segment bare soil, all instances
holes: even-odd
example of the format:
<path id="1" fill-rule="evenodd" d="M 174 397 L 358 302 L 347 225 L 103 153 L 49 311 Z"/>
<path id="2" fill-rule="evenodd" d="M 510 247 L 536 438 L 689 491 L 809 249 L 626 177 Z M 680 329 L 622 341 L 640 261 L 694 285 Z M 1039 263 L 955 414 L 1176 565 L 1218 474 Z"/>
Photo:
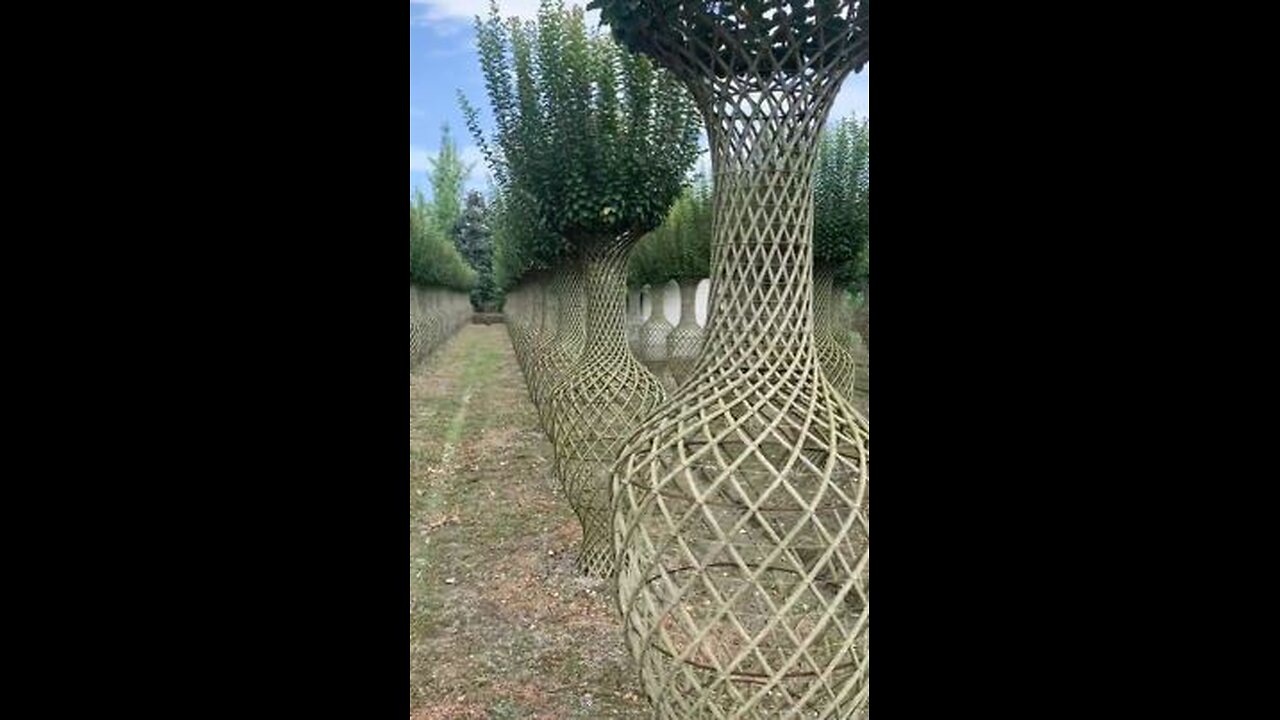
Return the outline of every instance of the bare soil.
<path id="1" fill-rule="evenodd" d="M 650 713 L 625 646 L 611 588 L 607 584 L 579 576 L 573 568 L 582 530 L 554 484 L 551 448 L 540 429 L 504 325 L 468 325 L 410 375 L 410 720 L 485 718 L 649 718 Z"/>

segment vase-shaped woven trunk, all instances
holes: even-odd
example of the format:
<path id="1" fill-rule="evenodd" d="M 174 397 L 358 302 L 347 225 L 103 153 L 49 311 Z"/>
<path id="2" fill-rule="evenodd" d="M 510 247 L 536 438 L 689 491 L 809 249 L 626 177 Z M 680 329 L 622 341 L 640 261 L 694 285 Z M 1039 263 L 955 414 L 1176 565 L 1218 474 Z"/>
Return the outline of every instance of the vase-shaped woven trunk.
<path id="1" fill-rule="evenodd" d="M 424 338 L 424 357 L 434 352 L 444 339 L 444 319 L 439 306 L 439 291 L 433 288 L 425 288 L 420 291 L 423 300 Z"/>
<path id="2" fill-rule="evenodd" d="M 834 273 L 830 268 L 816 267 L 814 274 L 814 343 L 818 358 L 829 383 L 849 401 L 853 402 L 857 360 L 844 341 L 839 340 L 840 329 L 835 320 L 835 298 Z"/>
<path id="3" fill-rule="evenodd" d="M 411 285 L 411 339 L 410 343 L 411 351 L 411 370 L 424 355 L 426 335 L 425 320 L 422 314 L 420 295 L 417 288 Z"/>
<path id="4" fill-rule="evenodd" d="M 650 315 L 641 328 L 641 347 L 640 360 L 666 388 L 673 386 L 667 373 L 668 350 L 667 341 L 673 328 L 666 315 L 666 297 L 667 287 L 665 283 L 649 287 L 650 305 Z"/>
<path id="5" fill-rule="evenodd" d="M 585 341 L 586 330 L 585 315 L 585 297 L 580 261 L 576 258 L 566 260 L 556 271 L 552 279 L 552 286 L 557 299 L 557 328 L 553 339 L 530 356 L 529 389 L 543 429 L 554 444 L 555 428 L 549 398 L 551 391 L 580 358 Z"/>
<path id="6" fill-rule="evenodd" d="M 641 352 L 641 327 L 645 321 L 642 312 L 642 290 L 636 289 L 628 292 L 626 336 L 628 347 L 634 356 L 639 357 Z"/>
<path id="7" fill-rule="evenodd" d="M 526 351 L 526 362 L 522 368 L 532 400 L 533 387 L 531 377 L 531 369 L 538 359 L 555 341 L 557 334 L 557 311 L 559 300 L 552 290 L 550 278 L 539 273 L 536 288 L 536 295 L 532 312 L 533 331 L 529 335 Z"/>
<path id="8" fill-rule="evenodd" d="M 447 290 L 442 292 L 441 297 L 441 304 L 442 314 L 444 321 L 444 334 L 446 340 L 451 337 L 457 332 L 457 313 L 456 298 L 453 292 Z"/>
<path id="9" fill-rule="evenodd" d="M 451 335 L 456 333 L 467 324 L 471 314 L 470 311 L 469 301 L 464 293 L 456 292 L 450 292 L 450 305 L 452 320 L 452 326 Z"/>
<path id="10" fill-rule="evenodd" d="M 518 365 L 523 373 L 526 360 L 525 355 L 527 350 L 525 346 L 530 331 L 529 324 L 529 313 L 526 303 L 527 283 L 523 283 L 506 293 L 503 309 L 504 323 L 509 336 Z"/>
<path id="11" fill-rule="evenodd" d="M 705 349 L 692 376 L 621 451 L 613 477 L 619 600 L 628 646 L 639 667 L 646 694 L 658 718 L 848 718 L 862 716 L 867 706 L 869 594 L 868 423 L 825 378 L 813 347 L 812 184 L 816 139 L 843 75 L 828 68 L 805 66 L 809 76 L 798 77 L 753 56 L 741 61 L 761 76 L 686 80 L 706 117 L 715 181 L 712 260 L 712 298 Z"/>
<path id="12" fill-rule="evenodd" d="M 682 279 L 678 281 L 681 300 L 681 315 L 678 323 L 671 331 L 667 338 L 668 352 L 667 370 L 671 377 L 674 385 L 680 385 L 691 375 L 702 348 L 703 330 L 696 319 L 696 297 L 699 281 L 695 279 Z"/>
<path id="13" fill-rule="evenodd" d="M 598 578 L 610 578 L 615 570 L 613 546 L 610 471 L 619 449 L 641 422 L 666 399 L 660 382 L 628 351 L 625 334 L 626 260 L 635 240 L 626 235 L 603 247 L 592 248 L 585 255 L 582 268 L 586 295 L 586 341 L 578 362 L 563 375 L 560 383 L 549 395 L 553 418 L 556 474 L 564 494 L 581 523 L 583 534 L 577 565 L 581 573 Z"/>
<path id="14" fill-rule="evenodd" d="M 530 347 L 537 341 L 542 330 L 541 326 L 540 305 L 544 302 L 541 278 L 535 274 L 531 273 L 522 280 L 521 285 L 509 294 L 505 310 L 506 322 L 517 362 L 523 375 L 527 377 Z"/>

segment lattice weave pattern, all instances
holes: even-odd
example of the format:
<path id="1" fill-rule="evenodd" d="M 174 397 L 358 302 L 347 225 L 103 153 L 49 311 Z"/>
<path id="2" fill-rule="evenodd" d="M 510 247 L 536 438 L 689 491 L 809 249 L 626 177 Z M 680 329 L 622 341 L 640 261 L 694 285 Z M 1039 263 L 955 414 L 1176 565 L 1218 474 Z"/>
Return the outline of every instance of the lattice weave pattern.
<path id="1" fill-rule="evenodd" d="M 663 61 L 683 74 L 703 108 L 712 148 L 715 196 L 712 260 L 713 292 L 706 347 L 691 379 L 628 443 L 614 469 L 615 546 L 619 556 L 619 597 L 629 648 L 639 664 L 647 696 L 659 718 L 851 718 L 867 712 L 869 688 L 869 425 L 826 380 L 813 348 L 812 175 L 817 135 L 841 82 L 859 56 L 850 37 L 824 34 L 831 23 L 817 23 L 813 36 L 788 36 L 787 52 L 732 57 L 733 75 L 713 69 L 712 48 L 681 46 Z M 735 38 L 726 33 L 717 48 L 734 48 Z M 853 3 L 835 4 L 847 17 Z"/>
<path id="2" fill-rule="evenodd" d="M 640 290 L 634 290 L 628 293 L 626 337 L 628 346 L 634 356 L 639 357 L 641 353 L 641 338 L 640 329 L 645 320 L 642 314 L 642 296 Z"/>
<path id="3" fill-rule="evenodd" d="M 640 361 L 667 387 L 675 388 L 667 373 L 668 351 L 668 339 L 673 327 L 666 317 L 666 285 L 649 286 L 650 305 L 651 309 L 649 319 L 640 327 Z"/>
<path id="4" fill-rule="evenodd" d="M 585 346 L 578 362 L 562 376 L 562 381 L 549 395 L 555 429 L 554 441 L 557 478 L 584 531 L 578 561 L 578 570 L 590 576 L 608 578 L 614 573 L 610 469 L 620 447 L 644 419 L 666 400 L 661 383 L 633 357 L 626 344 L 625 331 L 626 268 L 627 254 L 635 243 L 633 236 L 624 236 L 588 251 L 583 264 L 587 313 Z"/>
<path id="5" fill-rule="evenodd" d="M 531 395 L 545 432 L 554 445 L 556 428 L 549 398 L 551 391 L 577 363 L 585 344 L 586 324 L 585 296 L 582 269 L 577 259 L 565 262 L 555 273 L 552 282 L 557 300 L 557 329 L 553 340 L 530 353 L 528 378 Z"/>
<path id="6" fill-rule="evenodd" d="M 681 315 L 678 323 L 671 331 L 667 339 L 667 370 L 670 374 L 675 385 L 680 385 L 691 375 L 701 351 L 704 333 L 696 318 L 696 298 L 698 281 L 685 279 L 679 282 L 681 301 Z"/>
<path id="7" fill-rule="evenodd" d="M 833 319 L 834 289 L 834 274 L 829 268 L 817 267 L 814 274 L 814 341 L 818 359 L 829 382 L 851 403 L 854 398 L 854 386 L 857 364 L 856 359 L 850 350 L 836 338 L 836 324 Z"/>
<path id="8" fill-rule="evenodd" d="M 410 336 L 411 358 L 410 365 L 411 369 L 442 345 L 463 324 L 469 319 L 471 312 L 469 300 L 465 294 L 436 288 L 421 288 L 411 285 L 411 327 Z"/>

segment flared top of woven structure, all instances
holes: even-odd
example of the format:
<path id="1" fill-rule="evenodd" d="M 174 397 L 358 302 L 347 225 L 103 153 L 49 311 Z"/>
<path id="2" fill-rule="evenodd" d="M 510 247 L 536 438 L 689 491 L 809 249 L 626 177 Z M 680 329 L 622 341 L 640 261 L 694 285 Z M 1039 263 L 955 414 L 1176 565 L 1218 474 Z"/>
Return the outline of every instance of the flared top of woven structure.
<path id="1" fill-rule="evenodd" d="M 832 63 L 847 64 L 857 72 L 869 61 L 869 0 L 745 0 L 716 2 L 684 0 L 593 0 L 588 6 L 601 11 L 603 20 L 610 25 L 615 39 L 632 50 L 650 56 L 685 79 L 711 80 L 733 77 L 769 80 L 781 76 L 803 77 L 817 75 L 821 67 Z"/>

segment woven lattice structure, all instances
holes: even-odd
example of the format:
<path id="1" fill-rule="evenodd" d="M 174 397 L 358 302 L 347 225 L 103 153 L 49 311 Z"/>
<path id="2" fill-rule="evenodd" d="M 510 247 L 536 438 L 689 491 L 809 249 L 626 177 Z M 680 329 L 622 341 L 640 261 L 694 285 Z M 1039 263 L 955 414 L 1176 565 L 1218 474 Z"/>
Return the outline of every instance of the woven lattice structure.
<path id="1" fill-rule="evenodd" d="M 519 286 L 508 293 L 507 301 L 504 312 L 515 355 L 522 372 L 527 376 L 529 358 L 533 348 L 545 341 L 546 297 L 541 275 L 531 273 Z"/>
<path id="2" fill-rule="evenodd" d="M 532 400 L 533 397 L 533 385 L 531 375 L 531 369 L 542 355 L 555 343 L 558 333 L 558 309 L 560 300 L 552 291 L 549 278 L 543 278 L 540 274 L 536 290 L 537 294 L 532 312 L 535 319 L 534 331 L 529 336 L 526 352 L 526 360 L 521 368 Z"/>
<path id="3" fill-rule="evenodd" d="M 640 349 L 639 360 L 667 387 L 673 387 L 667 372 L 668 350 L 667 341 L 673 327 L 667 318 L 665 309 L 667 288 L 665 284 L 648 287 L 650 314 L 640 330 Z"/>
<path id="4" fill-rule="evenodd" d="M 829 268 L 817 267 L 814 274 L 814 343 L 818 359 L 829 382 L 839 392 L 849 401 L 853 401 L 857 363 L 856 358 L 847 344 L 848 332 L 838 327 L 835 315 L 835 299 L 834 274 Z"/>
<path id="5" fill-rule="evenodd" d="M 531 396 L 539 415 L 543 430 L 554 443 L 556 430 L 552 417 L 551 405 L 548 401 L 551 392 L 568 371 L 574 367 L 581 356 L 586 337 L 586 316 L 584 284 L 581 265 L 577 259 L 564 261 L 552 277 L 552 287 L 557 300 L 557 328 L 552 340 L 530 354 L 528 380 Z"/>
<path id="6" fill-rule="evenodd" d="M 666 296 L 667 286 L 663 284 L 649 287 L 650 311 L 649 317 L 641 327 L 641 358 L 648 362 L 665 362 L 668 358 L 668 349 L 667 342 L 669 335 L 673 328 L 666 315 Z"/>
<path id="7" fill-rule="evenodd" d="M 411 369 L 442 345 L 471 315 L 468 296 L 458 292 L 436 288 L 421 288 L 411 284 L 411 340 Z"/>
<path id="8" fill-rule="evenodd" d="M 680 385 L 691 375 L 701 351 L 704 334 L 702 326 L 698 324 L 696 316 L 696 297 L 699 282 L 695 280 L 686 279 L 678 281 L 681 300 L 681 315 L 678 323 L 670 332 L 667 339 L 668 351 L 667 370 L 675 385 Z"/>
<path id="9" fill-rule="evenodd" d="M 660 383 L 628 350 L 625 337 L 626 259 L 635 238 L 626 235 L 586 250 L 582 268 L 586 299 L 586 341 L 578 362 L 564 374 L 562 382 L 548 395 L 552 410 L 557 477 L 568 501 L 582 524 L 583 539 L 578 558 L 578 570 L 593 577 L 611 577 L 614 571 L 610 471 L 619 449 L 644 419 L 667 399 Z"/>
<path id="10" fill-rule="evenodd" d="M 429 354 L 442 343 L 445 336 L 443 315 L 439 312 L 439 292 L 434 289 L 420 289 L 422 314 L 424 329 L 424 355 Z"/>
<path id="11" fill-rule="evenodd" d="M 426 332 L 425 325 L 416 288 L 411 285 L 411 326 L 410 339 L 411 357 L 410 364 L 411 370 L 425 353 Z"/>
<path id="12" fill-rule="evenodd" d="M 628 292 L 626 335 L 628 347 L 634 356 L 639 357 L 641 350 L 641 338 L 640 329 L 645 320 L 642 311 L 642 291 L 637 289 Z"/>
<path id="13" fill-rule="evenodd" d="M 853 352 L 857 365 L 857 370 L 855 375 L 853 403 L 869 420 L 869 354 L 866 347 L 862 342 L 858 341 Z"/>
<path id="14" fill-rule="evenodd" d="M 818 135 L 845 75 L 866 60 L 866 6 L 845 0 L 808 6 L 766 2 L 766 17 L 711 14 L 704 3 L 640 7 L 647 13 L 668 12 L 655 26 L 633 22 L 622 35 L 681 76 L 704 111 L 710 140 L 715 187 L 711 306 L 706 347 L 690 381 L 638 431 L 621 453 L 614 474 L 619 597 L 628 644 L 641 669 L 646 695 L 660 718 L 864 717 L 869 694 L 869 425 L 824 376 L 813 345 L 812 176 Z M 616 18 L 640 11 L 619 1 Z"/>
<path id="15" fill-rule="evenodd" d="M 504 323 L 508 332 L 518 364 L 523 368 L 524 360 L 524 350 L 522 346 L 527 338 L 529 330 L 529 315 L 526 303 L 526 287 L 522 285 L 509 289 L 506 293 L 503 307 Z"/>

